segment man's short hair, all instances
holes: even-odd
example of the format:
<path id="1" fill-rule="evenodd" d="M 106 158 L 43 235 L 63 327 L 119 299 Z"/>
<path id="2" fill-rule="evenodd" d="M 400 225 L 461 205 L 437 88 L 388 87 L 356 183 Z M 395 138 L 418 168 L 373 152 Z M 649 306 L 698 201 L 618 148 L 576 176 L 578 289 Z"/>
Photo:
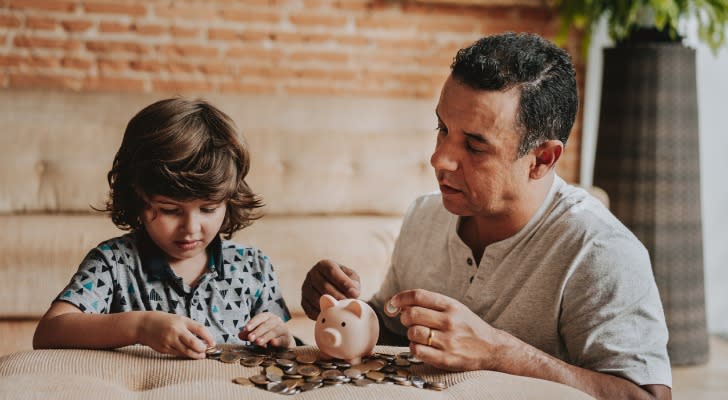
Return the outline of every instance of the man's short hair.
<path id="1" fill-rule="evenodd" d="M 453 78 L 469 87 L 478 90 L 505 91 L 517 86 L 520 90 L 520 103 L 516 121 L 521 130 L 521 137 L 518 153 L 519 158 L 545 141 L 554 139 L 559 140 L 565 145 L 574 122 L 578 106 L 575 72 L 570 56 L 552 43 L 535 34 L 517 33 L 510 32 L 484 37 L 468 47 L 459 50 L 451 66 Z"/>

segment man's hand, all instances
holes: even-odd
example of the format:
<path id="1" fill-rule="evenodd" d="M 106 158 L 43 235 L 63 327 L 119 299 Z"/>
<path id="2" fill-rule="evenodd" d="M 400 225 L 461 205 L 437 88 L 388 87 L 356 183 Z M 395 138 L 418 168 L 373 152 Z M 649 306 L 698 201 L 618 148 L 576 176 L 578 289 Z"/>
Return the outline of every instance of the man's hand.
<path id="1" fill-rule="evenodd" d="M 490 326 L 463 304 L 447 296 L 421 289 L 402 291 L 390 299 L 391 305 L 401 309 L 400 321 L 408 328 L 407 335 L 410 342 L 411 352 L 426 363 L 447 370 L 498 370 L 498 362 L 497 355 L 501 353 L 500 349 L 509 342 L 511 336 Z"/>
<path id="2" fill-rule="evenodd" d="M 279 316 L 268 312 L 264 312 L 256 315 L 250 319 L 238 335 L 240 339 L 249 341 L 261 346 L 265 347 L 269 344 L 276 347 L 289 347 L 294 343 L 291 335 L 287 327 L 283 321 Z"/>
<path id="3" fill-rule="evenodd" d="M 138 342 L 162 353 L 197 359 L 205 358 L 205 350 L 210 346 L 215 346 L 214 339 L 207 329 L 201 324 L 186 317 L 163 312 L 151 311 L 145 313 L 141 319 L 138 328 Z"/>
<path id="4" fill-rule="evenodd" d="M 302 285 L 302 297 L 301 304 L 303 309 L 308 317 L 313 320 L 317 318 L 320 311 L 319 306 L 319 299 L 324 294 L 328 294 L 339 300 L 347 298 L 358 298 L 360 295 L 360 278 L 356 272 L 331 260 L 321 260 L 309 271 Z"/>

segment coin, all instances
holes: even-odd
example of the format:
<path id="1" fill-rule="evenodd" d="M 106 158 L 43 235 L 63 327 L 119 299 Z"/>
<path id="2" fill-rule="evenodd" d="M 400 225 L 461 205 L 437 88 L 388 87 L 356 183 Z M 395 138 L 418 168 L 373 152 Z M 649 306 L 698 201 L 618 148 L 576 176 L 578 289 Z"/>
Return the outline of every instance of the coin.
<path id="1" fill-rule="evenodd" d="M 237 377 L 233 379 L 233 382 L 239 385 L 248 386 L 252 386 L 255 384 L 249 378 L 245 377 Z"/>
<path id="2" fill-rule="evenodd" d="M 427 382 L 426 387 L 429 389 L 439 391 L 443 390 L 446 388 L 446 384 L 444 382 L 438 381 L 429 381 L 431 382 Z"/>
<path id="3" fill-rule="evenodd" d="M 318 367 L 308 364 L 310 365 L 304 365 L 298 366 L 297 371 L 300 374 L 307 377 L 318 376 L 321 372 L 321 371 Z"/>
<path id="4" fill-rule="evenodd" d="M 301 385 L 301 390 L 304 391 L 308 391 L 313 390 L 319 388 L 323 386 L 323 382 L 306 382 Z"/>
<path id="5" fill-rule="evenodd" d="M 381 372 L 377 371 L 371 371 L 366 374 L 366 377 L 376 382 L 380 382 L 384 380 L 385 374 Z"/>
<path id="6" fill-rule="evenodd" d="M 316 355 L 310 354 L 301 354 L 296 357 L 296 361 L 299 363 L 306 364 L 313 364 L 317 359 Z"/>
<path id="7" fill-rule="evenodd" d="M 351 379 L 358 379 L 363 376 L 362 375 L 362 371 L 356 368 L 349 368 L 344 371 L 344 375 L 350 378 Z"/>
<path id="8" fill-rule="evenodd" d="M 227 363 L 235 363 L 239 361 L 241 357 L 237 353 L 229 351 L 225 351 L 220 354 L 220 361 Z"/>
<path id="9" fill-rule="evenodd" d="M 258 385 L 264 385 L 269 382 L 268 381 L 267 377 L 265 375 L 259 374 L 260 375 L 255 375 L 250 377 L 249 380 L 255 384 Z"/>
<path id="10" fill-rule="evenodd" d="M 360 379 L 353 381 L 356 386 L 364 387 L 374 383 L 372 380 L 365 378 L 361 379 Z"/>
<path id="11" fill-rule="evenodd" d="M 243 356 L 240 361 L 241 365 L 248 367 L 256 367 L 260 365 L 261 365 L 264 360 L 264 358 L 259 356 Z"/>
<path id="12" fill-rule="evenodd" d="M 391 299 L 387 302 L 384 307 L 384 312 L 387 316 L 391 317 L 395 317 L 400 311 L 400 308 L 396 307 L 391 304 Z"/>

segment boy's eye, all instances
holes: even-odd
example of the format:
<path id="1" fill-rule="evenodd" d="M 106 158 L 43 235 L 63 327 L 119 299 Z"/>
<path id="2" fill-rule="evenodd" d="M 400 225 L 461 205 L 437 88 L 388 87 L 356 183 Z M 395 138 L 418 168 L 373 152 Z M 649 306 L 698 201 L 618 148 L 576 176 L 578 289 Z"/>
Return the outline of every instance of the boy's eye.
<path id="1" fill-rule="evenodd" d="M 216 211 L 217 207 L 204 207 L 200 209 L 203 213 L 214 213 Z"/>
<path id="2" fill-rule="evenodd" d="M 164 214 L 170 214 L 168 215 L 175 214 L 178 212 L 178 209 L 174 208 L 160 208 L 159 210 Z"/>

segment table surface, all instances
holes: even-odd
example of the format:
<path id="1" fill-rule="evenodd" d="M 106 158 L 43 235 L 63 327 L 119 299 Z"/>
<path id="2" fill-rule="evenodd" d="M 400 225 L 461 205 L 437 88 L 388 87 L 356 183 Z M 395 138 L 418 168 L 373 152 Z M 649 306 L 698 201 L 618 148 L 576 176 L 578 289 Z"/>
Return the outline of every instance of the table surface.
<path id="1" fill-rule="evenodd" d="M 233 399 L 280 399 L 284 396 L 255 387 L 236 385 L 232 380 L 237 377 L 248 377 L 262 373 L 261 367 L 245 367 L 238 363 L 229 364 L 214 360 L 195 360 L 181 359 L 161 354 L 142 346 L 132 346 L 114 350 L 36 350 L 10 354 L 0 358 L 0 398 L 17 399 L 70 399 L 97 398 L 106 400 L 119 399 L 188 399 L 211 398 L 218 400 Z M 447 384 L 447 389 L 439 391 L 394 385 L 376 384 L 360 387 L 350 384 L 321 388 L 297 394 L 295 398 L 306 399 L 460 399 L 550 399 L 569 400 L 593 399 L 584 393 L 570 387 L 552 382 L 489 371 L 446 372 L 427 365 L 412 365 L 411 372 L 429 380 L 438 380 Z M 402 347 L 376 346 L 375 352 L 394 354 L 409 350 Z M 310 345 L 293 349 L 298 354 L 318 354 L 318 350 Z"/>

